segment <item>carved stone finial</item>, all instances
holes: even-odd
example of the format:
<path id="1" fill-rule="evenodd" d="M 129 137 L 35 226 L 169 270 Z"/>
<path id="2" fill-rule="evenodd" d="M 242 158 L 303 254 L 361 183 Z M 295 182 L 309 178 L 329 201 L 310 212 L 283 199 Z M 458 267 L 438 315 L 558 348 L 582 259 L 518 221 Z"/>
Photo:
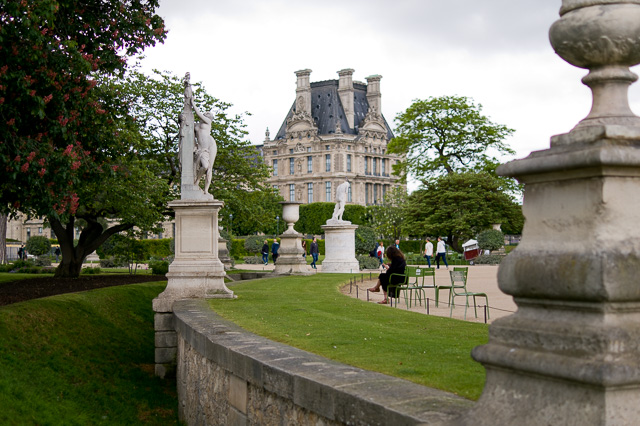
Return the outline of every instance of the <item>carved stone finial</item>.
<path id="1" fill-rule="evenodd" d="M 629 67 L 640 63 L 640 3 L 636 0 L 563 0 L 561 11 L 561 19 L 555 22 L 550 29 L 550 41 L 557 54 L 572 65 L 591 71 L 582 80 L 592 91 L 593 99 L 592 108 L 588 116 L 577 125 L 575 129 L 597 125 L 623 125 L 640 126 L 640 117 L 635 116 L 629 107 L 628 96 L 628 87 L 638 79 L 637 75 L 630 71 Z"/>

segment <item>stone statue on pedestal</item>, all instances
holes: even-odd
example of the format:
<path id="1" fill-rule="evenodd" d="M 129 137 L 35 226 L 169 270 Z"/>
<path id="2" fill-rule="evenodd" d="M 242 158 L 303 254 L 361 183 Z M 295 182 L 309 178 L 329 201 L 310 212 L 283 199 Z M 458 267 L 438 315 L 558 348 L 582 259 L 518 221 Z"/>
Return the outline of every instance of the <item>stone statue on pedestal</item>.
<path id="1" fill-rule="evenodd" d="M 211 127 L 213 116 L 212 112 L 201 113 L 195 105 L 190 79 L 190 74 L 187 72 L 183 80 L 184 92 L 184 103 L 183 110 L 179 117 L 179 160 L 181 172 L 181 199 L 205 199 L 212 200 L 213 196 L 209 192 L 212 176 L 212 170 L 217 152 L 217 145 L 211 134 Z M 199 181 L 204 175 L 205 179 L 204 192 L 199 186 Z M 195 124 L 194 113 L 199 117 L 200 121 Z"/>
<path id="2" fill-rule="evenodd" d="M 336 203 L 332 217 L 329 222 L 347 222 L 342 219 L 347 199 L 348 191 L 350 186 L 350 182 L 347 178 L 346 181 L 339 185 L 336 190 Z"/>

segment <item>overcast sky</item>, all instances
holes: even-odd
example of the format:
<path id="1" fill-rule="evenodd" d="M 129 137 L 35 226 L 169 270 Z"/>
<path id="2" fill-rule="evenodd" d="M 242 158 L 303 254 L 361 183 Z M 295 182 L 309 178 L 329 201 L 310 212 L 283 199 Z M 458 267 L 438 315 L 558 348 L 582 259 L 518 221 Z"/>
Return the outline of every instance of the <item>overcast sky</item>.
<path id="1" fill-rule="evenodd" d="M 431 96 L 454 95 L 470 97 L 483 106 L 483 113 L 494 121 L 517 130 L 508 142 L 521 159 L 532 151 L 548 148 L 550 135 L 567 132 L 588 114 L 591 104 L 590 90 L 579 81 L 587 72 L 567 64 L 555 54 L 548 41 L 548 28 L 559 16 L 560 0 L 243 0 L 161 0 L 160 14 L 164 19 L 169 33 L 165 43 L 145 51 L 144 69 L 156 68 L 171 71 L 180 76 L 189 70 L 193 81 L 202 81 L 210 94 L 234 105 L 233 112 L 249 112 L 253 115 L 245 119 L 252 144 L 261 144 L 267 126 L 274 137 L 295 98 L 295 71 L 310 68 L 312 82 L 338 78 L 337 70 L 354 68 L 354 80 L 364 81 L 368 75 L 381 74 L 382 111 L 393 129 L 396 115 L 407 108 L 414 99 L 425 99 Z M 637 83 L 630 90 L 631 109 L 640 110 L 640 90 Z"/>

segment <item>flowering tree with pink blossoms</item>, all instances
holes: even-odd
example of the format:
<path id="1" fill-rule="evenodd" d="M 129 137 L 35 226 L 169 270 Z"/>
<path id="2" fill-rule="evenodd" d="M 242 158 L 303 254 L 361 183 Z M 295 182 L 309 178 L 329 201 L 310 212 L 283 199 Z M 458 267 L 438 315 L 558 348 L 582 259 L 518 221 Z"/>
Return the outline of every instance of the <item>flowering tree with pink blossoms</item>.
<path id="1" fill-rule="evenodd" d="M 135 145 L 140 138 L 134 120 L 130 118 L 128 107 L 111 87 L 109 81 L 123 76 L 127 68 L 126 58 L 165 39 L 164 22 L 155 12 L 158 0 L 5 0 L 0 11 L 0 164 L 2 176 L 0 180 L 0 213 L 13 214 L 20 211 L 28 215 L 46 216 L 61 245 L 63 259 L 56 276 L 77 276 L 85 257 L 111 235 L 134 226 L 148 227 L 161 216 L 162 197 L 165 190 L 135 157 Z M 130 211 L 141 205 L 155 207 L 134 217 Z M 104 218 L 115 218 L 117 225 L 108 227 Z M 79 229 L 78 243 L 73 243 Z"/>

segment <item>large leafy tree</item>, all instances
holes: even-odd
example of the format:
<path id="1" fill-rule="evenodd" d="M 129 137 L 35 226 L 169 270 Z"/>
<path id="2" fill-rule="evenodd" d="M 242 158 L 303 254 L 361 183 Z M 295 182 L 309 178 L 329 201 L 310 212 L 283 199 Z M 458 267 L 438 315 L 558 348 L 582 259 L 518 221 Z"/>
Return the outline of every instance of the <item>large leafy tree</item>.
<path id="1" fill-rule="evenodd" d="M 510 212 L 519 207 L 513 198 L 505 192 L 501 181 L 489 173 L 464 172 L 440 176 L 428 182 L 420 189 L 414 192 L 409 196 L 404 210 L 407 226 L 415 230 L 420 230 L 422 235 L 441 236 L 447 237 L 448 242 L 454 250 L 461 252 L 464 241 L 491 227 L 495 223 L 506 223 L 510 218 Z"/>
<path id="2" fill-rule="evenodd" d="M 123 208 L 131 210 L 140 205 L 124 204 L 128 198 L 111 199 L 112 196 L 144 199 L 144 205 L 156 205 L 156 194 L 144 192 L 156 184 L 142 178 L 147 170 L 139 165 L 131 149 L 132 124 L 127 115 L 127 105 L 121 103 L 109 84 L 103 83 L 108 76 L 121 76 L 127 69 L 126 57 L 138 53 L 144 48 L 164 39 L 163 21 L 155 12 L 158 0 L 97 0 L 90 2 L 79 0 L 48 0 L 26 1 L 9 0 L 3 2 L 0 14 L 0 151 L 4 178 L 0 182 L 0 211 L 12 214 L 19 210 L 27 214 L 47 217 L 61 245 L 64 259 L 56 272 L 57 276 L 74 276 L 78 274 L 83 260 L 98 244 L 111 234 L 134 225 Z M 97 219 L 105 216 L 118 219 L 120 223 L 115 228 L 105 229 Z M 81 229 L 78 245 L 73 243 L 76 227 Z M 127 183 L 134 186 L 126 190 L 122 187 Z"/>
<path id="3" fill-rule="evenodd" d="M 481 113 L 483 106 L 474 104 L 473 100 L 466 97 L 452 96 L 430 97 L 425 100 L 415 100 L 407 110 L 397 115 L 395 119 L 397 125 L 396 136 L 390 142 L 388 148 L 390 152 L 406 155 L 405 160 L 399 163 L 397 172 L 402 176 L 412 173 L 419 181 L 436 176 L 481 168 L 488 162 L 496 162 L 494 154 L 511 154 L 515 152 L 505 144 L 504 139 L 511 134 L 514 130 L 493 122 Z"/>
<path id="4" fill-rule="evenodd" d="M 213 177 L 210 190 L 214 197 L 225 202 L 225 207 L 220 213 L 221 223 L 233 224 L 234 233 L 248 234 L 276 227 L 275 218 L 281 210 L 281 198 L 267 183 L 269 172 L 256 148 L 245 139 L 246 133 L 242 115 L 228 113 L 231 105 L 210 95 L 201 83 L 193 83 L 194 100 L 200 111 L 212 111 L 214 118 L 212 125 L 212 134 L 218 149 L 217 156 L 213 166 Z M 141 157 L 157 160 L 155 173 L 164 178 L 171 187 L 177 190 L 180 176 L 178 156 L 179 128 L 178 117 L 183 107 L 183 88 L 181 78 L 169 72 L 154 70 L 151 77 L 134 70 L 118 87 L 121 96 L 128 100 L 143 137 L 143 146 L 138 153 Z"/>
<path id="5" fill-rule="evenodd" d="M 406 223 L 404 215 L 403 208 L 407 199 L 407 193 L 405 187 L 399 186 L 389 191 L 385 196 L 383 205 L 375 205 L 367 207 L 367 214 L 369 218 L 369 222 L 379 235 L 392 240 L 398 239 L 409 234 L 410 229 L 406 227 Z"/>

